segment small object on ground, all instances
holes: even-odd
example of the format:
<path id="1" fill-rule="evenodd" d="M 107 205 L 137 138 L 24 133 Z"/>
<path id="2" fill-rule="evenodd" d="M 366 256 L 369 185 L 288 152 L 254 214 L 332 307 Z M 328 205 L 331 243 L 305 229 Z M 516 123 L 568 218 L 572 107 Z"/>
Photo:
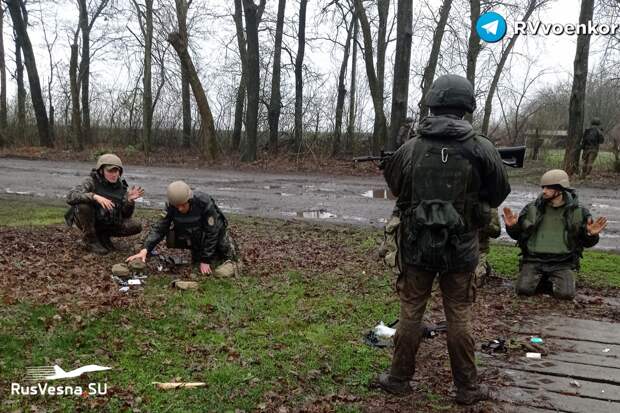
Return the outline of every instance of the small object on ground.
<path id="1" fill-rule="evenodd" d="M 542 357 L 541 353 L 528 352 L 527 354 L 526 352 L 526 358 L 535 359 L 541 359 Z"/>
<path id="2" fill-rule="evenodd" d="M 544 342 L 542 338 L 538 337 L 532 337 L 530 340 L 531 343 L 536 344 L 543 344 Z"/>
<path id="3" fill-rule="evenodd" d="M 443 320 L 436 324 L 429 324 L 423 323 L 422 327 L 423 335 L 424 337 L 428 338 L 432 338 L 437 335 L 438 335 L 439 332 L 446 332 L 447 330 L 447 321 Z"/>
<path id="4" fill-rule="evenodd" d="M 506 346 L 505 345 L 505 340 L 498 338 L 482 344 L 481 349 L 488 352 L 497 353 L 506 353 L 508 350 Z"/>
<path id="5" fill-rule="evenodd" d="M 140 279 L 129 279 L 127 282 L 127 283 L 129 286 L 134 285 L 141 285 L 142 283 Z"/>
<path id="6" fill-rule="evenodd" d="M 574 380 L 572 380 L 571 382 L 570 380 L 570 385 L 575 387 L 580 388 L 581 386 L 581 385 L 578 381 Z"/>
<path id="7" fill-rule="evenodd" d="M 146 263 L 139 259 L 135 259 L 131 261 L 128 264 L 129 269 L 130 269 L 135 272 L 141 272 L 145 270 L 146 268 Z"/>
<path id="8" fill-rule="evenodd" d="M 127 282 L 117 276 L 113 275 L 111 277 L 114 282 L 118 285 L 122 287 L 124 287 L 128 285 Z"/>
<path id="9" fill-rule="evenodd" d="M 394 326 L 398 323 L 398 319 L 390 323 L 386 326 L 382 322 L 366 334 L 363 339 L 366 344 L 372 347 L 384 348 L 393 346 L 393 341 L 392 336 L 381 336 L 376 333 L 377 329 L 385 333 L 386 331 L 393 330 L 395 331 Z"/>
<path id="10" fill-rule="evenodd" d="M 185 290 L 194 289 L 198 289 L 199 285 L 197 282 L 191 281 L 174 280 L 172 283 L 172 286 L 179 289 Z"/>
<path id="11" fill-rule="evenodd" d="M 164 390 L 184 388 L 191 388 L 206 387 L 207 384 L 203 382 L 172 382 L 168 383 L 152 382 L 158 388 Z"/>
<path id="12" fill-rule="evenodd" d="M 387 326 L 382 322 L 384 321 L 380 321 L 380 322 L 373 330 L 375 334 L 379 337 L 384 338 L 389 338 L 393 337 L 396 331 L 396 329 Z"/>
<path id="13" fill-rule="evenodd" d="M 112 273 L 114 276 L 121 277 L 127 277 L 130 275 L 130 271 L 126 264 L 114 264 L 112 267 Z"/>
<path id="14" fill-rule="evenodd" d="M 606 348 L 602 350 L 603 353 L 607 353 L 610 352 L 610 348 Z"/>
<path id="15" fill-rule="evenodd" d="M 123 286 L 125 287 L 121 287 L 119 290 L 119 292 L 128 292 L 130 288 L 127 286 Z"/>

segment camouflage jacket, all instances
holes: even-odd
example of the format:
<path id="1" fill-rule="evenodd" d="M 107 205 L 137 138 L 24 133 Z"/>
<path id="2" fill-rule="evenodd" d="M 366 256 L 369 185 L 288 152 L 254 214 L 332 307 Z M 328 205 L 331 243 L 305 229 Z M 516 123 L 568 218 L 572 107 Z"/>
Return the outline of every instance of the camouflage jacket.
<path id="1" fill-rule="evenodd" d="M 88 177 L 80 184 L 72 188 L 66 196 L 66 200 L 69 205 L 74 206 L 81 203 L 87 203 L 89 204 L 98 205 L 94 198 L 97 184 L 109 186 L 111 190 L 122 190 L 124 193 L 120 206 L 115 203 L 115 207 L 119 210 L 122 218 L 129 218 L 133 215 L 135 208 L 135 204 L 133 201 L 129 201 L 127 191 L 128 184 L 124 179 L 120 179 L 116 184 L 109 184 L 94 168 Z M 119 186 L 118 189 L 114 187 Z"/>
<path id="2" fill-rule="evenodd" d="M 211 264 L 228 256 L 229 252 L 225 241 L 228 222 L 211 196 L 200 192 L 195 192 L 190 201 L 190 211 L 186 214 L 182 214 L 173 206 L 166 204 L 165 214 L 160 220 L 152 225 L 144 243 L 144 247 L 150 253 L 168 234 L 172 228 L 191 240 L 192 249 L 199 255 L 201 262 Z M 192 217 L 197 218 L 192 221 Z"/>

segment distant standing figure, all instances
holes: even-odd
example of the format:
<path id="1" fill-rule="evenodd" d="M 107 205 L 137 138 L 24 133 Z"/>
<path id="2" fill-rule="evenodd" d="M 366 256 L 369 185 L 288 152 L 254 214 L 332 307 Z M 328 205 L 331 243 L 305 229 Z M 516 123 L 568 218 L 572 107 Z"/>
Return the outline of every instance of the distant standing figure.
<path id="1" fill-rule="evenodd" d="M 584 179 L 591 173 L 593 165 L 598 155 L 599 147 L 604 141 L 604 136 L 600 128 L 600 118 L 593 118 L 591 121 L 591 127 L 585 130 L 582 141 L 581 150 L 582 148 L 582 160 L 583 164 L 582 169 L 581 178 Z"/>

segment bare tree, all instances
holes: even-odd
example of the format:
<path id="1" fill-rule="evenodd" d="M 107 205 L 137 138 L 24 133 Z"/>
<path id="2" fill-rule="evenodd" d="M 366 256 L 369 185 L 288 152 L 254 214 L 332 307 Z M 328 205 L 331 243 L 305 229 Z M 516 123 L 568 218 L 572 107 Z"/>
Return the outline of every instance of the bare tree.
<path id="1" fill-rule="evenodd" d="M 241 75 L 237 91 L 235 104 L 234 125 L 232 139 L 232 151 L 239 151 L 241 139 L 243 116 L 243 111 L 246 94 L 247 80 L 247 48 L 243 25 L 242 7 L 241 0 L 234 0 L 234 12 L 233 17 L 236 29 L 236 34 L 240 56 L 241 66 Z"/>
<path id="2" fill-rule="evenodd" d="M 584 108 L 588 71 L 588 67 L 590 40 L 590 34 L 583 34 L 577 37 L 577 44 L 574 62 L 574 72 L 572 89 L 569 107 L 569 120 L 567 145 L 564 157 L 564 169 L 570 176 L 578 171 L 580 150 L 583 129 L 584 117 Z M 579 20 L 579 24 L 586 24 L 593 19 L 594 0 L 582 0 Z"/>
<path id="3" fill-rule="evenodd" d="M 466 77 L 471 83 L 475 91 L 475 81 L 477 60 L 481 49 L 480 39 L 476 32 L 476 25 L 481 13 L 481 4 L 480 0 L 470 0 L 470 32 L 468 44 L 467 54 Z M 471 121 L 474 116 L 471 114 L 466 114 L 465 118 Z"/>
<path id="4" fill-rule="evenodd" d="M 352 49 L 351 66 L 351 75 L 349 91 L 349 98 L 348 119 L 346 137 L 346 149 L 349 153 L 352 150 L 353 140 L 355 129 L 355 118 L 356 104 L 355 100 L 356 94 L 356 77 L 357 55 L 357 45 L 359 26 L 357 15 L 354 6 L 352 19 L 353 21 Z"/>
<path id="5" fill-rule="evenodd" d="M 79 70 L 79 79 L 81 83 L 82 117 L 82 126 L 81 131 L 86 142 L 90 142 L 90 95 L 89 91 L 90 83 L 90 61 L 91 57 L 90 44 L 90 34 L 97 19 L 108 4 L 110 0 L 97 0 L 94 5 L 86 0 L 77 0 L 79 12 L 79 25 L 82 36 L 82 45 L 81 58 Z M 92 15 L 89 15 L 89 6 L 92 10 Z"/>
<path id="6" fill-rule="evenodd" d="M 295 122 L 294 135 L 295 149 L 298 154 L 301 150 L 303 133 L 303 115 L 302 111 L 303 99 L 303 64 L 306 40 L 305 42 L 306 9 L 308 0 L 300 0 L 300 6 L 298 20 L 298 47 L 295 62 Z"/>
<path id="7" fill-rule="evenodd" d="M 248 101 L 246 113 L 247 148 L 242 158 L 245 161 L 252 162 L 256 160 L 257 154 L 257 134 L 260 86 L 260 65 L 258 34 L 258 12 L 259 6 L 254 3 L 253 0 L 243 0 L 247 40 L 247 87 Z M 265 0 L 260 0 L 263 5 Z"/>
<path id="8" fill-rule="evenodd" d="M 200 130 L 203 152 L 203 158 L 211 160 L 217 158 L 217 146 L 215 128 L 212 113 L 210 109 L 206 94 L 198 76 L 198 74 L 189 54 L 187 44 L 183 43 L 179 33 L 169 33 L 168 40 L 177 53 L 189 76 L 189 80 L 198 108 L 202 122 Z"/>
<path id="9" fill-rule="evenodd" d="M 342 122 L 344 105 L 345 101 L 346 93 L 345 80 L 346 82 L 346 72 L 349 58 L 351 42 L 353 34 L 353 27 L 355 23 L 355 17 L 352 16 L 347 32 L 342 63 L 340 68 L 338 80 L 337 99 L 335 115 L 335 124 L 332 151 L 332 156 L 337 156 L 340 151 Z"/>
<path id="10" fill-rule="evenodd" d="M 183 146 L 189 148 L 191 144 L 192 123 L 191 114 L 190 86 L 189 81 L 189 76 L 185 67 L 185 65 L 181 64 L 181 85 L 182 89 L 181 93 L 183 118 L 183 123 L 182 127 L 183 133 Z M 187 27 L 187 18 L 188 10 L 193 0 L 175 0 L 177 20 L 178 24 L 178 32 L 184 44 L 189 44 L 189 37 Z"/>
<path id="11" fill-rule="evenodd" d="M 0 130 L 5 130 L 7 127 L 7 94 L 6 87 L 7 89 L 6 68 L 5 58 L 4 39 L 3 31 L 4 25 L 4 7 L 0 6 Z"/>
<path id="12" fill-rule="evenodd" d="M 441 48 L 442 41 L 445 31 L 446 26 L 452 5 L 452 0 L 444 0 L 439 10 L 439 18 L 433 36 L 431 49 L 426 67 L 425 67 L 421 85 L 421 98 L 418 105 L 420 113 L 420 120 L 428 115 L 429 109 L 425 102 L 425 98 L 435 77 L 435 73 Z"/>
<path id="13" fill-rule="evenodd" d="M 364 8 L 362 4 L 362 0 L 355 0 L 355 6 L 356 12 L 362 31 L 364 47 L 364 57 L 367 77 L 372 98 L 375 118 L 371 146 L 371 151 L 376 154 L 379 152 L 379 147 L 380 143 L 385 142 L 385 138 L 387 131 L 385 114 L 383 110 L 383 96 L 380 89 L 380 84 L 377 77 L 373 60 L 373 52 L 372 37 L 370 29 L 370 25 Z"/>
<path id="14" fill-rule="evenodd" d="M 79 33 L 79 27 L 75 32 L 73 42 L 70 46 L 69 81 L 70 85 L 71 105 L 72 109 L 71 114 L 71 139 L 73 147 L 78 150 L 83 150 L 83 141 L 81 131 L 81 116 L 79 99 L 80 87 L 79 89 L 78 70 L 78 54 L 79 54 L 77 41 Z"/>
<path id="15" fill-rule="evenodd" d="M 277 155 L 278 149 L 278 131 L 281 108 L 280 74 L 281 70 L 281 57 L 283 30 L 285 9 L 286 0 L 278 0 L 278 9 L 276 21 L 276 25 L 272 76 L 271 93 L 268 116 L 270 132 L 269 142 L 270 150 Z"/>
<path id="16" fill-rule="evenodd" d="M 394 75 L 392 91 L 392 99 L 391 114 L 389 138 L 387 144 L 387 150 L 395 150 L 398 131 L 407 113 L 408 101 L 408 93 L 411 53 L 412 29 L 412 0 L 399 0 L 397 8 L 397 33 L 396 48 L 394 66 Z"/>
<path id="17" fill-rule="evenodd" d="M 6 0 L 11 16 L 19 45 L 24 55 L 24 62 L 28 76 L 31 96 L 35 114 L 39 136 L 40 143 L 44 146 L 53 147 L 53 142 L 50 135 L 49 123 L 43 98 L 34 54 L 32 46 L 27 30 L 22 9 L 25 8 L 23 0 Z"/>

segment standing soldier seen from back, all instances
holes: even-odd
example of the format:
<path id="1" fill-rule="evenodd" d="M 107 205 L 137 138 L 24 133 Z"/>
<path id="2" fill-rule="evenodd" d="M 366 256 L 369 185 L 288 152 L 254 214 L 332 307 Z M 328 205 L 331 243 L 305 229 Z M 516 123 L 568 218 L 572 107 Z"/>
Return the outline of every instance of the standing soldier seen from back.
<path id="1" fill-rule="evenodd" d="M 128 258 L 127 261 L 138 259 L 145 261 L 147 257 L 165 237 L 167 247 L 191 250 L 193 264 L 198 266 L 201 274 L 213 274 L 217 276 L 227 277 L 235 275 L 238 271 L 238 259 L 235 244 L 228 232 L 228 222 L 211 196 L 201 192 L 193 192 L 189 186 L 183 181 L 174 181 L 167 188 L 167 202 L 165 216 L 153 224 L 144 242 L 144 248 L 137 254 Z"/>
<path id="2" fill-rule="evenodd" d="M 582 160 L 583 164 L 582 169 L 581 178 L 584 179 L 591 173 L 593 165 L 598 155 L 599 147 L 604 141 L 604 136 L 600 128 L 600 118 L 593 118 L 591 121 L 591 127 L 584 131 L 581 148 L 582 150 Z"/>
<path id="3" fill-rule="evenodd" d="M 140 224 L 130 219 L 135 209 L 135 200 L 143 196 L 144 190 L 139 187 L 128 188 L 126 181 L 122 179 L 123 171 L 123 166 L 119 157 L 113 154 L 104 154 L 98 158 L 96 166 L 82 183 L 71 190 L 67 196 L 67 203 L 71 206 L 65 215 L 66 223 L 71 227 L 74 223 L 83 233 L 83 239 L 88 249 L 98 254 L 105 254 L 114 248 L 109 237 L 125 237 L 140 233 L 142 228 Z"/>
<path id="4" fill-rule="evenodd" d="M 432 114 L 421 122 L 415 138 L 405 143 L 386 164 L 384 175 L 390 189 L 397 198 L 396 206 L 400 211 L 401 224 L 399 230 L 399 257 L 401 272 L 396 286 L 400 299 L 400 316 L 395 337 L 395 348 L 390 371 L 379 375 L 378 385 L 392 394 L 407 394 L 412 392 L 409 382 L 414 375 L 416 355 L 421 341 L 420 325 L 432 288 L 434 279 L 438 276 L 447 323 L 447 342 L 453 378 L 457 390 L 456 403 L 471 404 L 488 398 L 488 389 L 478 384 L 471 327 L 472 306 L 475 296 L 475 274 L 479 253 L 478 231 L 490 222 L 490 209 L 498 207 L 510 191 L 507 175 L 498 152 L 490 141 L 474 132 L 470 123 L 462 119 L 466 113 L 475 111 L 475 99 L 472 84 L 461 76 L 447 75 L 437 78 L 425 98 Z"/>
<path id="5" fill-rule="evenodd" d="M 599 241 L 599 234 L 606 226 L 607 221 L 604 216 L 593 220 L 588 210 L 579 204 L 577 194 L 570 186 L 568 174 L 562 170 L 557 169 L 546 172 L 541 178 L 542 193 L 536 200 L 526 205 L 519 215 L 504 207 L 504 219 L 508 235 L 517 241 L 521 251 L 520 272 L 516 285 L 516 293 L 522 295 L 533 295 L 549 281 L 551 285 L 552 294 L 557 298 L 571 300 L 575 295 L 575 273 L 579 268 L 579 262 L 584 248 L 592 247 Z"/>

